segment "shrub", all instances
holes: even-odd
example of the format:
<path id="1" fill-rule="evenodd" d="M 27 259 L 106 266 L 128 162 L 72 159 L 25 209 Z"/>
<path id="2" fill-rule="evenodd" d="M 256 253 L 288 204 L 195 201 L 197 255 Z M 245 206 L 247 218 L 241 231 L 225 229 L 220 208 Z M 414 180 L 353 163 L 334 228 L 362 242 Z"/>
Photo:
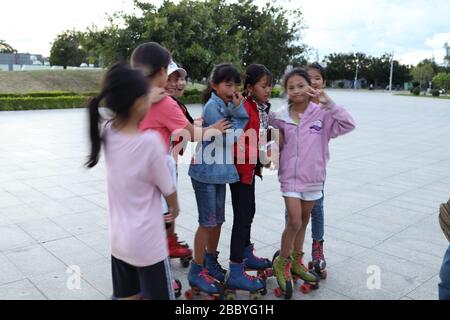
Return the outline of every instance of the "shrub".
<path id="1" fill-rule="evenodd" d="M 27 110 L 52 109 L 80 108 L 85 107 L 87 103 L 88 97 L 84 96 L 61 96 L 59 97 L 8 97 L 0 98 L 0 111 Z"/>
<path id="2" fill-rule="evenodd" d="M 432 92 L 432 96 L 435 97 L 439 97 L 440 95 L 440 91 L 437 89 L 433 89 Z"/>
<path id="3" fill-rule="evenodd" d="M 419 96 L 421 91 L 419 86 L 415 87 L 411 90 L 411 92 L 412 94 L 418 96 Z"/>
<path id="4" fill-rule="evenodd" d="M 282 92 L 281 88 L 273 88 L 271 96 L 273 98 L 277 98 L 281 96 Z"/>

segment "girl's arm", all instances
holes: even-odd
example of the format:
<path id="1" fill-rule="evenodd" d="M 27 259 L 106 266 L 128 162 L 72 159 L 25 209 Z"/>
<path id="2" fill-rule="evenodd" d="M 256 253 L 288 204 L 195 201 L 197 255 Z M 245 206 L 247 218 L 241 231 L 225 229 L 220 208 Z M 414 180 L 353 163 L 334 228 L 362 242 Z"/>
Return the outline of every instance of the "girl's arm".
<path id="1" fill-rule="evenodd" d="M 327 111 L 327 114 L 325 118 L 325 125 L 326 131 L 330 138 L 335 138 L 341 135 L 343 135 L 352 131 L 355 129 L 355 123 L 353 119 L 349 113 L 342 107 L 336 105 L 332 99 L 322 89 L 318 90 L 308 87 L 309 92 L 308 93 L 313 99 L 317 99 L 321 106 L 321 108 Z"/>
<path id="2" fill-rule="evenodd" d="M 151 163 L 150 172 L 151 180 L 155 185 L 159 189 L 166 200 L 169 208 L 169 212 L 174 220 L 178 215 L 179 211 L 179 207 L 177 197 L 176 186 L 173 181 L 171 173 L 168 165 L 166 165 L 168 156 L 165 152 L 163 142 L 159 139 L 155 139 L 156 141 L 152 141 L 152 148 L 149 148 L 150 152 L 150 159 Z"/>

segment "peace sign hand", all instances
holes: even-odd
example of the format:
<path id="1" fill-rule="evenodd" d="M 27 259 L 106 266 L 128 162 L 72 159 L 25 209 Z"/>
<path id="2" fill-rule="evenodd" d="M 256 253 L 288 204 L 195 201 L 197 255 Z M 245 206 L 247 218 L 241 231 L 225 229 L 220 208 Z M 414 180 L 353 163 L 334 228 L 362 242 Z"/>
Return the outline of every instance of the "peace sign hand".
<path id="1" fill-rule="evenodd" d="M 307 91 L 306 93 L 311 97 L 312 97 L 313 102 L 315 102 L 319 104 L 321 104 L 322 108 L 326 108 L 325 106 L 331 103 L 332 101 L 330 97 L 326 94 L 324 90 L 320 89 L 317 89 L 317 90 L 309 86 L 308 85 Z"/>

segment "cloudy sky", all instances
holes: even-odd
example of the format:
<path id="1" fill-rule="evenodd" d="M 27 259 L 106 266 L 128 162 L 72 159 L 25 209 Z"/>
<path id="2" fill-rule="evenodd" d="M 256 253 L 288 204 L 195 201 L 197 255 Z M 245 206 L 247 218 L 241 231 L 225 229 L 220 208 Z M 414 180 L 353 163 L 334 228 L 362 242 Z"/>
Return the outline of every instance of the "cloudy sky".
<path id="1" fill-rule="evenodd" d="M 443 61 L 444 51 L 443 46 L 446 41 L 450 43 L 450 1 L 446 0 L 346 0 L 342 1 L 330 0 L 277 0 L 280 4 L 287 8 L 300 7 L 304 14 L 304 19 L 308 27 L 304 32 L 305 43 L 317 50 L 321 59 L 326 53 L 358 51 L 377 56 L 387 52 L 394 52 L 397 59 L 408 64 L 414 64 L 425 58 L 434 57 L 438 63 Z M 0 39 L 5 40 L 21 52 L 49 55 L 51 43 L 57 34 L 64 30 L 71 29 L 83 30 L 93 24 L 100 26 L 105 24 L 105 14 L 121 10 L 128 12 L 132 11 L 132 0 L 16 0 L 12 1 L 0 1 Z M 268 0 L 258 0 L 255 2 L 263 4 Z M 150 1 L 158 5 L 163 0 Z"/>

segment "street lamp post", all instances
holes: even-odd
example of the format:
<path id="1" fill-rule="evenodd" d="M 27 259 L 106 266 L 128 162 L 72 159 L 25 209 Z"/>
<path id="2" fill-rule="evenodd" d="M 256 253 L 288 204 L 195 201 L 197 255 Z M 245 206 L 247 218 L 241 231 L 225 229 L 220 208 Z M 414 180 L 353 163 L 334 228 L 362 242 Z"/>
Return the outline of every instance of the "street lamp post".
<path id="1" fill-rule="evenodd" d="M 354 84 L 354 89 L 357 89 L 358 74 L 359 62 L 358 57 L 356 60 L 356 70 Z"/>
<path id="2" fill-rule="evenodd" d="M 394 52 L 392 52 L 391 59 L 390 76 L 389 88 L 389 92 L 392 92 L 393 75 L 394 61 Z"/>

